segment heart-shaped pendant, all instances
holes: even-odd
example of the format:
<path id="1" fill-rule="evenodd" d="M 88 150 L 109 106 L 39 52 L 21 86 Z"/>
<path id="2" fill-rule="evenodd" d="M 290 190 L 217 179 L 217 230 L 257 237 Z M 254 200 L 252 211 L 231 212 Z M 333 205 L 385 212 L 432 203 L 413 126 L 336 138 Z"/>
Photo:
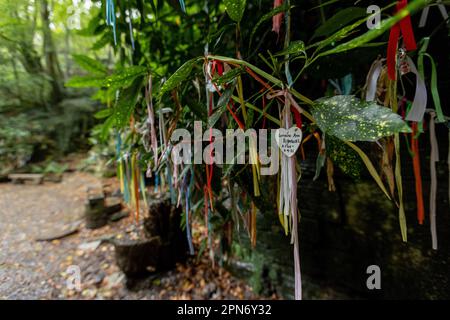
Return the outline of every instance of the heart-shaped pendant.
<path id="1" fill-rule="evenodd" d="M 295 126 L 289 129 L 280 128 L 276 131 L 275 136 L 276 141 L 281 150 L 286 156 L 291 157 L 295 154 L 301 142 L 302 138 L 302 130 Z"/>

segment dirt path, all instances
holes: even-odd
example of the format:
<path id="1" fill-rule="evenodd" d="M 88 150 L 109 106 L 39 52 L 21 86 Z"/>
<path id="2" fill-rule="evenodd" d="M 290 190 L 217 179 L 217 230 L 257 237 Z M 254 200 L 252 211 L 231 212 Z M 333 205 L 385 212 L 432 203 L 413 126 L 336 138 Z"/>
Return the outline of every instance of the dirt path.
<path id="1" fill-rule="evenodd" d="M 100 180 L 86 173 L 67 173 L 61 183 L 45 183 L 39 186 L 29 185 L 0 184 L 0 299 L 181 299 L 231 299 L 256 298 L 248 286 L 230 276 L 226 271 L 217 268 L 212 270 L 206 258 L 199 261 L 191 261 L 184 265 L 179 265 L 176 270 L 145 280 L 138 291 L 126 290 L 124 277 L 114 262 L 114 247 L 109 244 L 102 244 L 97 249 L 86 248 L 82 246 L 100 238 L 114 235 L 117 231 L 129 227 L 131 217 L 94 231 L 85 229 L 82 223 L 79 232 L 60 240 L 46 241 L 36 241 L 37 238 L 76 226 L 82 219 L 87 186 L 100 185 Z M 71 290 L 67 288 L 68 266 L 79 266 L 81 273 L 81 291 Z"/>

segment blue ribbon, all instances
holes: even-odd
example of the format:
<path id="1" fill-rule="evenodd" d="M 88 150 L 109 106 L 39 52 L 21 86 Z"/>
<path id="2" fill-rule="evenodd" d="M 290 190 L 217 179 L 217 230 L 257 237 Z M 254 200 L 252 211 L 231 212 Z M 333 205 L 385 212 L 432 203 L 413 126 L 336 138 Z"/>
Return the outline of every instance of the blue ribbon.
<path id="1" fill-rule="evenodd" d="M 119 132 L 117 132 L 116 137 L 116 157 L 118 161 L 120 158 L 121 149 L 122 145 L 122 141 L 121 136 Z"/>
<path id="2" fill-rule="evenodd" d="M 116 20 L 115 13 L 114 4 L 113 0 L 107 0 L 106 3 L 106 23 L 107 25 L 112 27 L 113 31 L 114 39 L 114 44 L 117 45 L 116 26 Z"/>
<path id="3" fill-rule="evenodd" d="M 172 184 L 172 173 L 170 168 L 169 165 L 166 169 L 167 180 L 169 185 L 169 189 L 170 193 L 171 201 L 172 204 L 176 204 L 176 196 L 175 191 Z"/>
<path id="4" fill-rule="evenodd" d="M 156 193 L 158 192 L 159 182 L 159 175 L 156 171 L 155 176 L 155 183 L 154 192 Z"/>
<path id="5" fill-rule="evenodd" d="M 130 198 L 129 185 L 130 181 L 129 177 L 128 162 L 126 159 L 124 162 L 124 168 L 123 172 L 124 178 L 124 201 L 129 204 Z"/>
<path id="6" fill-rule="evenodd" d="M 185 5 L 184 0 L 179 0 L 180 5 L 183 12 L 186 13 L 186 9 Z"/>
<path id="7" fill-rule="evenodd" d="M 351 93 L 352 89 L 353 79 L 352 74 L 347 74 L 347 75 L 339 79 L 334 79 L 336 80 L 330 79 L 328 80 L 331 85 L 336 89 L 339 95 L 348 95 Z"/>
<path id="8" fill-rule="evenodd" d="M 128 9 L 128 21 L 130 37 L 131 42 L 133 51 L 135 50 L 135 45 L 133 33 L 132 23 L 131 21 L 132 17 L 131 13 L 131 9 Z"/>

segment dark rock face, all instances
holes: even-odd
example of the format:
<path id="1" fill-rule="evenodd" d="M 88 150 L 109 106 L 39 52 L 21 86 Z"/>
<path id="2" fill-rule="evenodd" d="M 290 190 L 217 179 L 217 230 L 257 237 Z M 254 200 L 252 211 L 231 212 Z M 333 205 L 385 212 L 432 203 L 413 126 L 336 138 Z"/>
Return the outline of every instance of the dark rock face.
<path id="1" fill-rule="evenodd" d="M 448 165 L 445 160 L 438 163 L 437 227 L 439 246 L 437 251 L 432 250 L 428 212 L 429 204 L 430 170 L 428 133 L 420 140 L 421 166 L 426 217 L 424 225 L 419 225 L 416 216 L 416 199 L 411 158 L 406 150 L 402 150 L 402 172 L 408 233 L 408 243 L 403 243 L 401 239 L 397 206 L 387 199 L 370 177 L 364 175 L 358 183 L 335 171 L 336 192 L 329 192 L 324 171 L 320 180 L 314 181 L 315 163 L 313 158 L 302 162 L 302 178 L 298 187 L 298 198 L 301 217 L 299 236 L 304 298 L 330 298 L 419 299 L 450 299 L 450 221 L 448 197 Z M 283 232 L 275 211 L 261 207 L 257 223 L 257 246 L 253 251 L 242 233 L 241 261 L 250 262 L 251 267 L 247 277 L 257 290 L 266 294 L 274 292 L 285 298 L 293 298 L 293 249 Z M 365 284 L 369 276 L 366 272 L 369 265 L 378 265 L 381 270 L 381 290 L 369 290 Z M 439 135 L 441 159 L 446 159 L 448 153 L 445 135 Z M 335 292 L 330 296 L 322 293 L 331 287 Z"/>
<path id="2" fill-rule="evenodd" d="M 115 247 L 116 261 L 121 270 L 129 277 L 140 277 L 145 276 L 152 272 L 159 272 L 173 268 L 177 262 L 185 261 L 187 246 L 183 231 L 180 227 L 181 217 L 181 209 L 171 204 L 169 197 L 164 197 L 160 199 L 152 199 L 149 203 L 149 215 L 143 219 L 143 232 L 140 233 L 140 238 L 136 240 L 129 239 L 112 241 Z"/>

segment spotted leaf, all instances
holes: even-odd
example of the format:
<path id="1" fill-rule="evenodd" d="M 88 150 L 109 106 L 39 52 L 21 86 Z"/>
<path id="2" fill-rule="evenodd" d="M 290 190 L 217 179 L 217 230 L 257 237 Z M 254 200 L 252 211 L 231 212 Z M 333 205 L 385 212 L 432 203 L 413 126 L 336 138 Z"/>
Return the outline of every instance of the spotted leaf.
<path id="1" fill-rule="evenodd" d="M 245 10 L 246 4 L 246 0 L 224 0 L 226 10 L 231 19 L 235 21 L 236 22 L 240 22 L 243 16 L 243 14 Z"/>
<path id="2" fill-rule="evenodd" d="M 410 129 L 400 116 L 394 113 L 388 108 L 378 105 L 373 102 L 362 101 L 353 96 L 347 95 L 340 95 L 329 98 L 322 98 L 316 101 L 312 109 L 312 113 L 320 129 L 326 133 L 345 141 L 375 141 L 383 137 L 391 135 L 400 132 L 410 132 Z"/>

